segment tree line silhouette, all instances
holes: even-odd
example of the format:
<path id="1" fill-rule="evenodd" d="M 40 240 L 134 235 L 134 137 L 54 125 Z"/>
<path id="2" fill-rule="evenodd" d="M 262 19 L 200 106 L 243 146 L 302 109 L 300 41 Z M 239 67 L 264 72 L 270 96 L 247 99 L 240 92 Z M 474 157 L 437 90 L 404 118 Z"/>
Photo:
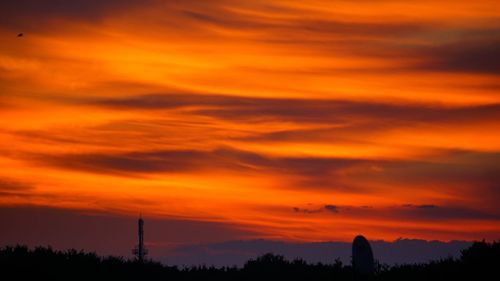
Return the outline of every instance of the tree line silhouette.
<path id="1" fill-rule="evenodd" d="M 232 267 L 225 267 L 219 268 L 204 266 L 183 267 L 169 266 L 150 260 L 140 261 L 111 256 L 101 257 L 93 253 L 74 250 L 60 251 L 47 247 L 39 247 L 32 249 L 25 246 L 9 246 L 0 249 L 0 279 L 5 280 L 164 280 L 342 280 L 355 280 L 351 265 L 344 265 L 340 260 L 336 260 L 329 264 L 310 264 L 300 259 L 289 261 L 280 255 L 266 254 L 255 259 L 249 260 L 242 268 Z M 383 264 L 377 264 L 375 274 L 367 279 L 374 280 L 500 280 L 500 241 L 489 243 L 483 241 L 474 243 L 468 248 L 463 250 L 459 258 L 448 258 L 426 263 L 388 266 Z M 5 279 L 1 277 L 11 277 Z"/>

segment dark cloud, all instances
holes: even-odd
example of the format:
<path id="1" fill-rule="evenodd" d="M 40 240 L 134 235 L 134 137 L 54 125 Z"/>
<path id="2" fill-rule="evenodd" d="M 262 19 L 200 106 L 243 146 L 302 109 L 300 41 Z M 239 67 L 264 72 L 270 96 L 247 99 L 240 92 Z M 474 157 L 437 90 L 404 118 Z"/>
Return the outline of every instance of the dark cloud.
<path id="1" fill-rule="evenodd" d="M 213 18 L 197 14 L 194 19 L 222 26 L 238 28 L 250 28 L 268 32 L 260 40 L 273 44 L 289 45 L 295 47 L 324 53 L 325 56 L 334 57 L 341 55 L 352 55 L 362 57 L 373 57 L 392 60 L 405 61 L 409 59 L 418 63 L 401 67 L 383 67 L 379 69 L 350 69 L 357 72 L 366 71 L 371 72 L 375 71 L 389 73 L 408 71 L 470 72 L 499 74 L 500 70 L 500 52 L 498 47 L 500 43 L 500 29 L 496 26 L 488 26 L 481 28 L 464 27 L 460 28 L 443 26 L 424 22 L 403 22 L 391 21 L 376 23 L 365 23 L 361 21 L 343 22 L 332 20 L 315 20 L 299 17 L 292 21 L 248 20 L 243 17 L 221 17 Z M 310 70 L 312 74 L 330 74 L 340 70 L 334 67 L 330 69 L 318 69 Z M 458 37 L 454 42 L 435 40 L 436 34 L 443 38 L 453 36 Z M 423 43 L 409 43 L 406 39 L 424 39 Z M 339 69 L 345 73 L 348 69 Z"/>
<path id="2" fill-rule="evenodd" d="M 0 197 L 28 197 L 30 196 L 30 192 L 36 188 L 32 185 L 27 183 L 17 181 L 4 178 L 0 178 Z"/>
<path id="3" fill-rule="evenodd" d="M 410 186 L 404 185 L 405 189 L 417 188 L 422 189 L 440 185 L 451 188 L 450 192 L 460 194 L 471 194 L 471 198 L 478 197 L 472 190 L 487 197 L 481 200 L 485 204 L 490 201 L 495 202 L 500 196 L 498 186 L 500 171 L 497 165 L 500 155 L 493 153 L 461 152 L 442 151 L 439 159 L 431 158 L 427 160 L 379 160 L 333 157 L 274 157 L 227 147 L 221 147 L 211 150 L 156 150 L 121 153 L 117 152 L 83 154 L 40 154 L 19 156 L 26 160 L 51 166 L 94 173 L 115 174 L 123 176 L 138 177 L 153 173 L 188 172 L 210 170 L 223 170 L 228 172 L 257 174 L 268 173 L 278 174 L 294 180 L 293 188 L 349 190 L 351 192 L 379 192 L 381 187 L 373 189 L 370 183 L 377 183 L 382 186 L 400 186 L 404 183 L 411 182 Z"/>
<path id="4" fill-rule="evenodd" d="M 400 208 L 396 208 L 396 213 L 400 216 L 407 218 L 419 220 L 465 220 L 469 219 L 476 220 L 493 220 L 500 221 L 500 213 L 498 214 L 489 213 L 465 207 L 443 206 L 439 206 L 431 204 L 417 205 L 409 204 L 405 204 Z"/>
<path id="5" fill-rule="evenodd" d="M 396 104 L 318 99 L 266 98 L 240 97 L 233 96 L 186 94 L 163 94 L 136 96 L 119 99 L 106 99 L 79 101 L 94 105 L 118 109 L 159 110 L 165 110 L 181 108 L 190 109 L 192 113 L 239 121 L 251 119 L 260 120 L 286 120 L 298 122 L 330 123 L 335 124 L 356 121 L 368 122 L 375 120 L 379 123 L 390 121 L 394 124 L 421 122 L 454 122 L 500 118 L 500 104 L 460 107 L 456 108 L 413 104 Z"/>
<path id="6" fill-rule="evenodd" d="M 339 207 L 335 205 L 328 204 L 321 207 L 314 209 L 303 208 L 295 207 L 294 206 L 293 211 L 297 213 L 312 214 L 320 213 L 325 211 L 333 213 L 338 213 L 339 211 Z"/>
<path id="7" fill-rule="evenodd" d="M 216 9 L 216 11 L 211 14 L 204 12 L 200 12 L 192 10 L 185 10 L 181 12 L 185 17 L 190 19 L 194 21 L 197 21 L 204 25 L 209 24 L 230 29 L 265 29 L 276 28 L 277 25 L 264 21 L 257 19 L 254 17 L 242 17 L 223 9 Z"/>
<path id="8" fill-rule="evenodd" d="M 483 73 L 500 74 L 500 41 L 500 30 L 496 30 L 490 37 L 484 38 L 464 38 L 455 42 L 417 50 L 417 57 L 421 57 L 423 62 L 417 65 L 417 68 L 424 70 L 454 72 L 470 72 Z"/>
<path id="9" fill-rule="evenodd" d="M 438 208 L 438 206 L 431 204 L 418 205 L 410 204 L 405 204 L 401 206 L 405 208 L 423 209 L 433 209 Z"/>
<path id="10" fill-rule="evenodd" d="M 14 132 L 9 132 L 7 133 L 12 134 L 18 137 L 27 139 L 31 141 L 51 143 L 52 144 L 83 144 L 87 143 L 87 140 L 78 139 L 74 136 L 69 135 L 65 134 L 61 134 L 57 135 L 52 132 L 48 131 L 22 130 L 24 131 L 19 130 Z"/>
<path id="11" fill-rule="evenodd" d="M 73 0 L 69 1 L 63 0 L 18 0 L 14 1 L 0 1 L 0 22 L 4 27 L 19 28 L 42 28 L 47 21 L 61 19 L 76 21 L 80 20 L 87 21 L 94 21 L 102 18 L 109 14 L 116 14 L 129 8 L 135 7 L 154 2 L 156 0 L 148 0 L 144 1 L 138 0 L 108 0 L 104 1 L 98 0 Z"/>
<path id="12" fill-rule="evenodd" d="M 0 178 L 0 190 L 5 191 L 26 191 L 34 189 L 34 186 L 31 185 L 26 183 L 23 183 L 16 181 L 3 178 Z"/>
<path id="13" fill-rule="evenodd" d="M 146 22 L 160 28 L 167 29 L 174 26 L 179 29 L 197 32 L 199 28 L 205 33 L 210 31 L 208 27 L 215 26 L 218 31 L 222 28 L 243 31 L 255 32 L 260 35 L 253 40 L 283 44 L 304 44 L 309 47 L 331 45 L 337 41 L 346 41 L 350 38 L 368 37 L 373 39 L 388 38 L 399 38 L 403 36 L 411 36 L 430 29 L 431 25 L 413 22 L 393 22 L 379 23 L 356 21 L 350 22 L 327 19 L 315 19 L 304 15 L 304 11 L 294 9 L 285 5 L 269 3 L 260 3 L 250 6 L 248 4 L 231 1 L 184 1 L 180 2 L 174 1 L 144 0 L 109 0 L 105 1 L 93 0 L 76 0 L 72 1 L 58 0 L 39 1 L 35 0 L 21 0 L 17 1 L 1 1 L 0 6 L 0 22 L 3 26 L 39 28 L 49 28 L 43 24 L 54 19 L 97 21 L 106 17 L 119 15 L 123 12 L 129 12 L 130 18 L 134 18 L 134 9 L 147 8 L 155 8 L 164 12 L 165 17 L 136 19 L 142 24 Z M 257 10 L 267 14 L 266 16 L 250 15 L 241 11 L 252 11 Z M 288 14 L 295 19 L 291 20 L 275 16 L 276 13 Z M 227 7 L 237 7 L 233 9 Z"/>
<path id="14" fill-rule="evenodd" d="M 491 213 L 464 206 L 443 206 L 432 204 L 425 204 L 419 205 L 409 204 L 405 204 L 400 206 L 391 207 L 385 210 L 381 209 L 377 210 L 383 214 L 383 212 L 388 212 L 390 216 L 395 218 L 408 219 L 416 221 L 438 221 L 455 220 L 459 221 L 468 220 L 485 220 L 500 221 L 500 213 Z M 377 209 L 374 210 L 376 213 Z"/>
<path id="15" fill-rule="evenodd" d="M 399 21 L 390 18 L 385 22 L 341 21 L 333 19 L 324 19 L 305 16 L 304 12 L 280 5 L 257 4 L 252 7 L 229 1 L 206 2 L 202 1 L 184 1 L 177 3 L 175 1 L 141 0 L 76 0 L 72 1 L 56 0 L 39 1 L 35 0 L 0 1 L 0 24 L 5 27 L 20 29 L 29 28 L 40 28 L 53 29 L 53 26 L 46 27 L 46 22 L 61 19 L 75 21 L 97 21 L 108 16 L 116 16 L 127 11 L 133 20 L 134 9 L 154 7 L 165 12 L 165 17 L 154 19 L 134 19 L 141 25 L 146 21 L 158 30 L 158 35 L 174 26 L 176 30 L 182 30 L 198 35 L 208 33 L 210 26 L 217 26 L 211 31 L 223 28 L 247 31 L 253 33 L 252 39 L 261 43 L 288 45 L 294 47 L 299 51 L 322 52 L 329 57 L 348 55 L 375 57 L 394 60 L 407 59 L 418 62 L 414 65 L 403 66 L 393 69 L 385 68 L 386 71 L 423 71 L 500 73 L 500 53 L 497 47 L 500 42 L 500 31 L 497 26 L 480 28 L 465 27 L 461 28 L 453 28 L 429 22 Z M 461 37 L 450 43 L 432 39 L 438 36 L 447 38 L 460 33 Z M 267 11 L 267 16 L 258 16 L 256 12 L 251 16 L 243 11 Z M 272 17 L 278 11 L 290 15 L 290 17 Z M 329 73 L 329 70 L 316 69 L 311 71 Z M 410 43 L 423 39 L 424 43 Z"/>
<path id="16" fill-rule="evenodd" d="M 323 206 L 315 209 L 293 207 L 294 213 L 315 214 L 324 212 L 337 214 L 339 213 L 344 216 L 361 217 L 366 219 L 371 218 L 377 220 L 381 218 L 390 219 L 421 221 L 458 220 L 487 220 L 500 221 L 500 213 L 491 213 L 462 206 L 441 206 L 433 204 L 422 204 L 418 205 L 412 204 L 404 204 L 400 206 L 384 207 L 360 206 L 339 205 L 327 204 Z"/>
<path id="17" fill-rule="evenodd" d="M 20 28 L 47 28 L 44 24 L 51 20 L 63 19 L 68 20 L 97 21 L 108 16 L 116 16 L 123 12 L 129 12 L 134 9 L 154 7 L 158 10 L 163 10 L 167 19 L 143 19 L 147 21 L 162 25 L 166 29 L 172 26 L 185 30 L 187 26 L 192 29 L 200 28 L 207 32 L 207 26 L 237 30 L 245 30 L 256 31 L 262 34 L 262 41 L 272 41 L 281 43 L 294 44 L 306 41 L 310 43 L 316 39 L 324 43 L 329 42 L 329 36 L 349 36 L 398 37 L 419 32 L 430 27 L 419 23 L 405 22 L 371 23 L 366 22 L 344 22 L 331 20 L 311 19 L 302 16 L 298 16 L 300 12 L 281 5 L 259 4 L 253 7 L 263 11 L 272 11 L 271 15 L 277 11 L 295 14 L 296 18 L 292 21 L 270 16 L 251 16 L 233 9 L 228 9 L 229 6 L 247 10 L 250 8 L 240 3 L 221 1 L 206 3 L 202 1 L 184 1 L 180 2 L 151 0 L 142 1 L 138 0 L 109 0 L 105 1 L 93 0 L 76 0 L 72 1 L 58 0 L 39 1 L 35 0 L 21 0 L 17 1 L 1 1 L 0 6 L 0 22 L 4 26 Z M 176 20 L 167 20 L 171 18 Z"/>
<path id="18" fill-rule="evenodd" d="M 326 210 L 333 213 L 338 213 L 339 211 L 338 207 L 335 205 L 325 205 L 324 208 Z"/>
<path id="19" fill-rule="evenodd" d="M 421 44 L 410 44 L 399 41 L 389 43 L 380 40 L 365 38 L 357 40 L 349 39 L 342 42 L 335 42 L 338 49 L 330 50 L 329 53 L 340 52 L 362 57 L 369 57 L 397 61 L 399 66 L 391 67 L 382 67 L 378 69 L 369 68 L 363 69 L 354 69 L 355 72 L 382 73 L 394 74 L 406 72 L 435 72 L 458 73 L 500 74 L 500 52 L 498 46 L 500 42 L 500 27 L 498 24 L 477 28 L 468 27 L 458 28 L 451 28 L 435 26 L 420 33 L 410 33 L 408 37 L 418 36 L 419 40 L 425 39 Z M 324 73 L 339 71 L 334 69 L 324 69 Z M 435 39 L 437 34 L 444 39 Z M 341 69 L 345 72 L 350 70 Z M 412 63 L 403 63 L 409 61 Z M 483 86 L 474 86 L 478 88 Z"/>
<path id="20" fill-rule="evenodd" d="M 381 23 L 367 22 L 354 22 L 356 21 L 349 22 L 345 22 L 330 20 L 300 20 L 292 23 L 292 27 L 296 30 L 302 30 L 318 32 L 324 34 L 349 35 L 354 37 L 361 36 L 369 36 L 386 38 L 387 37 L 397 37 L 413 35 L 429 30 L 430 26 L 423 23 L 409 22 L 396 22 L 398 21 Z"/>
<path id="21" fill-rule="evenodd" d="M 154 151 L 150 152 L 135 152 L 120 154 L 77 154 L 55 155 L 38 155 L 34 157 L 36 160 L 64 168 L 105 173 L 119 173 L 121 174 L 134 173 L 172 172 L 196 169 L 200 164 L 198 159 L 209 156 L 202 152 L 196 151 Z"/>
<path id="22" fill-rule="evenodd" d="M 277 158 L 264 156 L 259 154 L 227 148 L 221 148 L 209 151 L 187 150 L 169 150 L 151 151 L 110 154 L 73 154 L 51 155 L 29 155 L 27 159 L 63 168 L 94 172 L 95 173 L 115 173 L 125 175 L 129 174 L 134 175 L 138 174 L 162 172 L 177 172 L 218 168 L 236 171 L 264 171 L 313 177 L 320 177 L 334 171 L 364 162 L 369 160 L 362 160 L 338 158 L 292 157 L 283 157 Z"/>
<path id="23" fill-rule="evenodd" d="M 301 208 L 296 207 L 292 208 L 294 212 L 298 213 L 313 214 L 323 212 L 324 209 L 323 208 L 313 209 Z"/>
<path id="24" fill-rule="evenodd" d="M 272 157 L 255 153 L 225 147 L 207 151 L 195 150 L 159 150 L 122 153 L 62 154 L 29 154 L 20 156 L 23 160 L 31 161 L 38 164 L 79 171 L 102 174 L 110 174 L 128 177 L 142 177 L 156 173 L 187 173 L 195 171 L 206 171 L 223 170 L 230 173 L 242 173 L 260 176 L 270 173 L 289 178 L 295 184 L 285 187 L 295 189 L 328 189 L 347 190 L 354 192 L 369 191 L 369 187 L 358 186 L 344 183 L 345 177 L 343 171 L 356 167 L 368 170 L 374 165 L 380 165 L 386 161 L 379 160 L 354 159 L 348 158 L 300 157 Z"/>
<path id="25" fill-rule="evenodd" d="M 309 42 L 319 40 L 325 43 L 341 35 L 345 41 L 350 37 L 369 37 L 380 38 L 408 36 L 429 30 L 431 26 L 427 24 L 412 22 L 389 22 L 383 23 L 347 21 L 338 21 L 331 19 L 312 19 L 308 17 L 300 16 L 300 12 L 289 8 L 276 6 L 273 7 L 273 12 L 280 11 L 287 13 L 295 13 L 294 19 L 292 20 L 269 16 L 248 15 L 234 10 L 227 9 L 223 6 L 215 6 L 210 11 L 198 9 L 183 10 L 182 13 L 185 17 L 203 25 L 209 24 L 222 28 L 244 30 L 257 30 L 260 32 L 267 32 L 262 39 L 270 42 L 291 44 Z M 265 7 L 258 7 L 262 9 Z"/>
<path id="26" fill-rule="evenodd" d="M 440 158 L 434 158 L 409 161 L 396 161 L 381 163 L 380 166 L 383 171 L 379 173 L 360 173 L 353 176 L 364 182 L 373 182 L 384 183 L 388 185 L 399 185 L 403 183 L 411 182 L 415 186 L 427 187 L 431 186 L 434 187 L 443 186 L 452 189 L 448 190 L 453 194 L 469 194 L 470 198 L 475 197 L 480 198 L 483 205 L 490 204 L 495 206 L 500 198 L 500 191 L 499 187 L 500 177 L 500 153 L 492 152 L 454 151 L 442 151 Z"/>

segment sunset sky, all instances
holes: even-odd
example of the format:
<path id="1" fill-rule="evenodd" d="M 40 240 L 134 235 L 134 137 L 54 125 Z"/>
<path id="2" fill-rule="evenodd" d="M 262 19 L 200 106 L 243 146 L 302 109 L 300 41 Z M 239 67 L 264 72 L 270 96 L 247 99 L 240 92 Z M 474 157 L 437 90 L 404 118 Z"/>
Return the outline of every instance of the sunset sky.
<path id="1" fill-rule="evenodd" d="M 443 240 L 500 239 L 500 3 L 496 0 L 403 1 L 261 0 L 174 1 L 166 0 L 20 0 L 0 1 L 0 208 L 3 213 L 29 209 L 49 211 L 131 218 L 141 214 L 150 220 L 200 225 L 198 236 L 187 228 L 179 228 L 180 242 L 263 238 L 284 241 L 349 241 L 360 232 L 370 238 L 391 241 L 400 237 Z M 216 225 L 227 230 L 224 235 L 203 229 L 204 225 Z M 147 243 L 169 243 L 160 237 Z"/>

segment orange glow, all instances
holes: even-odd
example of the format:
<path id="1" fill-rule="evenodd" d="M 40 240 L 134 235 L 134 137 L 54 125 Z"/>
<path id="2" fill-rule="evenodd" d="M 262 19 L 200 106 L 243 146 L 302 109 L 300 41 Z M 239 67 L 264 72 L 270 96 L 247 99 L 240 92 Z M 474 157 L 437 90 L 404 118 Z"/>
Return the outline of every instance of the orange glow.
<path id="1" fill-rule="evenodd" d="M 218 222 L 257 233 L 260 237 L 300 241 L 349 240 L 361 231 L 373 239 L 408 237 L 439 240 L 497 238 L 500 233 L 498 179 L 500 155 L 500 70 L 493 63 L 500 55 L 489 46 L 499 43 L 500 9 L 499 1 L 279 1 L 218 1 L 208 4 L 195 1 L 152 1 L 149 5 L 129 7 L 117 13 L 101 11 L 105 15 L 73 20 L 57 15 L 28 28 L 21 39 L 12 24 L 0 27 L 0 206 L 44 206 L 131 215 L 140 211 L 148 216 Z M 339 210 L 324 208 L 330 204 Z"/>

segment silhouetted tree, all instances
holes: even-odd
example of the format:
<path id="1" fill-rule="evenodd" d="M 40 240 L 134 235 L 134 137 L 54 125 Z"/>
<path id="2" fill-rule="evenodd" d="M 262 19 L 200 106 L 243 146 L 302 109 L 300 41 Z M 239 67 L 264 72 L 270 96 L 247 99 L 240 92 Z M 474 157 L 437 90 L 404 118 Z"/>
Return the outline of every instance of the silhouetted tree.
<path id="1" fill-rule="evenodd" d="M 31 249 L 25 246 L 17 246 L 0 248 L 0 280 L 179 280 L 183 281 L 198 280 L 216 280 L 220 281 L 231 280 L 284 280 L 288 281 L 301 280 L 353 280 L 354 276 L 351 265 L 343 265 L 339 259 L 330 264 L 309 264 L 300 259 L 289 261 L 280 255 L 266 254 L 255 259 L 249 260 L 242 268 L 230 267 L 219 268 L 204 266 L 187 267 L 183 268 L 171 267 L 149 260 L 142 262 L 126 259 L 122 257 L 100 257 L 95 254 L 76 250 L 57 251 L 49 247 L 39 247 Z M 380 280 L 500 280 L 499 268 L 500 264 L 500 242 L 487 243 L 484 241 L 476 242 L 470 247 L 462 251 L 461 257 L 457 259 L 449 258 L 422 264 L 410 264 L 391 266 L 377 263 L 375 275 L 371 279 Z"/>

